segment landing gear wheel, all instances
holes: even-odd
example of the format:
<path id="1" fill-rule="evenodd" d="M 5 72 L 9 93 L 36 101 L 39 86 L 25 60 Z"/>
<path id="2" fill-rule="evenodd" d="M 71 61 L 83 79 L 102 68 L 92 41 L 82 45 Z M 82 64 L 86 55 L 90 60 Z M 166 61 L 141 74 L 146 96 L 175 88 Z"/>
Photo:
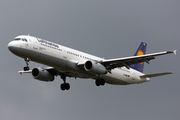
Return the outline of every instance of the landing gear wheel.
<path id="1" fill-rule="evenodd" d="M 65 84 L 64 83 L 60 85 L 61 90 L 64 91 L 65 89 Z"/>
<path id="2" fill-rule="evenodd" d="M 103 79 L 97 79 L 95 82 L 96 86 L 101 86 L 99 85 L 104 86 L 105 84 L 105 80 Z"/>
<path id="3" fill-rule="evenodd" d="M 70 84 L 69 83 L 65 83 L 65 87 L 67 91 L 68 90 L 70 89 Z"/>
<path id="4" fill-rule="evenodd" d="M 100 86 L 100 80 L 98 78 L 95 82 L 96 86 Z"/>
<path id="5" fill-rule="evenodd" d="M 23 71 L 26 71 L 26 67 L 22 68 L 25 70 Z"/>
<path id="6" fill-rule="evenodd" d="M 60 87 L 62 91 L 67 90 L 71 89 L 70 88 L 70 84 L 68 83 L 64 83 L 60 85 Z"/>
<path id="7" fill-rule="evenodd" d="M 102 87 L 103 86 L 105 85 L 105 80 L 104 79 L 100 79 L 100 83 Z"/>
<path id="8" fill-rule="evenodd" d="M 27 66 L 25 68 L 24 66 L 24 71 L 29 71 L 29 69 L 30 69 L 28 65 L 29 65 L 29 63 L 30 59 L 28 58 L 23 59 L 25 60 Z"/>
<path id="9" fill-rule="evenodd" d="M 30 69 L 27 65 L 27 67 L 24 67 L 24 71 L 28 71 Z"/>

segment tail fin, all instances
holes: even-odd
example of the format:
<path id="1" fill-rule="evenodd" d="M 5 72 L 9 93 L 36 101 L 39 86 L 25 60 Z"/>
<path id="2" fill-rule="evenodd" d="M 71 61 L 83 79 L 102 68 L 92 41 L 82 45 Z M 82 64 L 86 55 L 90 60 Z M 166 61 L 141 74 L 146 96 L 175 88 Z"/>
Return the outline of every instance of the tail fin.
<path id="1" fill-rule="evenodd" d="M 142 41 L 140 45 L 139 46 L 139 47 L 136 52 L 134 56 L 138 56 L 146 54 L 146 50 L 147 44 L 143 42 Z M 130 67 L 138 71 L 143 73 L 144 63 L 143 61 L 142 63 L 138 63 L 133 65 L 130 65 Z"/>

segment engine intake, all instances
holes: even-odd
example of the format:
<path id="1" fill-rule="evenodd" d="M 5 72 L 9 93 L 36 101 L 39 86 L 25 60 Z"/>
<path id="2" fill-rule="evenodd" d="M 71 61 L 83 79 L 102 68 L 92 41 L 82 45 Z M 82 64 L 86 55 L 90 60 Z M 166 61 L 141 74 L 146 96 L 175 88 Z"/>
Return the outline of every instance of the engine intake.
<path id="1" fill-rule="evenodd" d="M 52 81 L 54 80 L 54 75 L 53 75 L 46 70 L 45 70 L 41 68 L 35 68 L 32 70 L 32 74 L 33 78 L 41 81 L 47 81 L 45 82 Z"/>
<path id="2" fill-rule="evenodd" d="M 94 62 L 96 61 L 87 61 L 84 66 L 84 69 L 89 72 L 97 74 L 106 74 L 107 72 L 107 70 L 102 64 L 98 63 Z"/>

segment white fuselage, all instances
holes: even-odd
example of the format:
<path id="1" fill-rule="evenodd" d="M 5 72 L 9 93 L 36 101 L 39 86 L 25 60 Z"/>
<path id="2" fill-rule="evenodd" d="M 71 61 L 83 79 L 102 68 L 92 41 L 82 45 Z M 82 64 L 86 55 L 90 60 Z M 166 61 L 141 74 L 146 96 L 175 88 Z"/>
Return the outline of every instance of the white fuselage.
<path id="1" fill-rule="evenodd" d="M 23 58 L 28 58 L 32 61 L 36 62 L 53 67 L 61 72 L 66 72 L 69 76 L 83 78 L 88 78 L 97 79 L 99 76 L 95 74 L 90 73 L 81 68 L 77 66 L 78 63 L 82 63 L 88 61 L 88 60 L 95 61 L 101 61 L 104 59 L 89 54 L 72 49 L 55 43 L 51 42 L 38 38 L 30 36 L 19 36 L 27 39 L 27 41 L 11 41 L 8 45 L 9 48 L 11 52 L 12 52 L 16 55 Z M 129 69 L 128 70 L 125 66 L 120 68 L 116 68 L 112 70 L 111 69 L 111 73 L 109 73 L 101 75 L 101 79 L 102 77 L 104 79 L 106 83 L 118 85 L 122 85 L 135 84 L 141 83 L 149 81 L 149 78 L 143 79 L 140 78 L 140 76 L 144 75 L 144 74 L 131 68 Z"/>

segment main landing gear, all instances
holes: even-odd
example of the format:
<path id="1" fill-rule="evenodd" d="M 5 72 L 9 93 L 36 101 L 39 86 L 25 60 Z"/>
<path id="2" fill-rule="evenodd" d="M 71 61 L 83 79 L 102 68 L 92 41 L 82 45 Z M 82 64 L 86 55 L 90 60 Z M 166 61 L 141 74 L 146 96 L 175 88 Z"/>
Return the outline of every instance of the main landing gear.
<path id="1" fill-rule="evenodd" d="M 97 79 L 95 82 L 96 86 L 101 86 L 99 85 L 104 86 L 105 84 L 105 80 L 103 79 Z"/>
<path id="2" fill-rule="evenodd" d="M 25 60 L 27 67 L 26 65 L 23 69 L 25 70 L 23 71 L 29 71 L 29 69 L 30 69 L 28 65 L 29 65 L 29 63 L 30 59 L 28 58 L 23 59 Z"/>
<path id="3" fill-rule="evenodd" d="M 66 76 L 64 75 L 60 77 L 63 79 L 64 83 L 63 82 L 60 86 L 60 88 L 63 92 L 65 90 L 69 90 L 70 88 L 70 84 L 68 83 L 66 83 Z"/>

